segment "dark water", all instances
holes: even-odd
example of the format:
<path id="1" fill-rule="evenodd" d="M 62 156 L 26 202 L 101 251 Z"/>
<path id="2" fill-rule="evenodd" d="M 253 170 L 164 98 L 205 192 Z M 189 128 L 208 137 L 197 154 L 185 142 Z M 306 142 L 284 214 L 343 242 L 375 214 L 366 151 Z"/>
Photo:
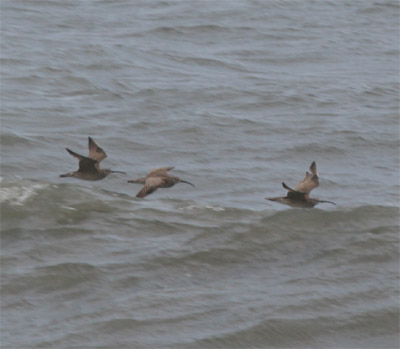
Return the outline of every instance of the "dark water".
<path id="1" fill-rule="evenodd" d="M 390 348 L 399 348 L 399 3 L 395 1 L 67 1 L 1 1 L 1 348 Z M 322 204 L 313 209 L 292 209 L 263 198 L 285 194 L 280 182 L 295 186 L 313 160 L 319 165 L 320 185 L 311 196 L 337 202 L 337 206 Z M 87 137 L 92 136 L 109 154 L 101 166 L 127 172 L 127 176 L 116 173 L 97 183 L 57 177 L 77 168 L 77 161 L 64 150 L 65 146 L 86 155 Z M 182 183 L 170 189 L 160 189 L 144 200 L 134 198 L 141 186 L 125 182 L 141 176 L 154 167 L 175 166 L 174 174 L 197 185 L 195 189 Z"/>

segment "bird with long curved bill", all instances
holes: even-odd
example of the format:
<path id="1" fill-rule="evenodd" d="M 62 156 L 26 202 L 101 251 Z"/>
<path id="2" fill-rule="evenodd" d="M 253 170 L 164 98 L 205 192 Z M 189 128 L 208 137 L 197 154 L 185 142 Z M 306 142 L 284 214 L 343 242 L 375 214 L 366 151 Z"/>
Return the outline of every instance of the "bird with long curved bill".
<path id="1" fill-rule="evenodd" d="M 143 198 L 157 190 L 159 188 L 169 188 L 173 186 L 178 183 L 186 183 L 194 187 L 195 185 L 187 181 L 182 180 L 178 177 L 168 175 L 168 171 L 173 169 L 175 167 L 164 167 L 162 168 L 154 169 L 149 172 L 146 177 L 144 177 L 134 180 L 129 180 L 128 183 L 135 183 L 144 184 L 143 188 L 137 193 L 136 197 Z"/>
<path id="2" fill-rule="evenodd" d="M 99 165 L 101 161 L 107 157 L 107 156 L 103 149 L 96 144 L 94 140 L 90 137 L 88 137 L 89 156 L 87 157 L 78 154 L 67 148 L 66 149 L 72 156 L 76 157 L 79 161 L 79 168 L 77 171 L 64 174 L 61 174 L 60 177 L 72 177 L 85 180 L 89 180 L 93 181 L 103 179 L 111 173 L 121 173 L 126 174 L 125 172 L 119 171 L 115 171 L 108 169 L 101 169 Z"/>
<path id="3" fill-rule="evenodd" d="M 266 199 L 288 205 L 294 207 L 312 208 L 313 207 L 320 203 L 328 203 L 336 205 L 333 201 L 327 201 L 309 197 L 310 192 L 315 188 L 319 186 L 319 177 L 317 171 L 316 163 L 313 161 L 309 169 L 310 172 L 306 172 L 305 176 L 294 189 L 288 186 L 283 182 L 282 185 L 288 191 L 286 197 L 276 197 L 266 198 Z"/>

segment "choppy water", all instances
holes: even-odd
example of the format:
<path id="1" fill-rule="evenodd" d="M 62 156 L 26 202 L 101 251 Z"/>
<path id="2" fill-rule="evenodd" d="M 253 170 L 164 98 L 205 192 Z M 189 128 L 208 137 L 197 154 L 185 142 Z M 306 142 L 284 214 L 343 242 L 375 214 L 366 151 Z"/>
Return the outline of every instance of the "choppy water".
<path id="1" fill-rule="evenodd" d="M 162 348 L 399 348 L 399 5 L 397 1 L 122 1 L 36 1 L 2 1 L 1 6 L 1 339 L 1 348 Z M 313 160 L 317 162 L 321 179 L 312 196 L 337 202 L 337 206 L 321 205 L 312 210 L 292 209 L 263 199 L 285 194 L 280 182 L 295 186 Z M 85 155 L 90 134 L 109 154 L 101 166 L 128 172 L 128 176 L 114 174 L 101 181 L 87 182 L 57 176 L 76 169 L 78 162 L 65 151 L 65 146 Z M 195 189 L 184 184 L 158 191 L 143 200 L 134 198 L 141 186 L 125 183 L 154 167 L 175 166 L 174 174 L 197 185 Z"/>

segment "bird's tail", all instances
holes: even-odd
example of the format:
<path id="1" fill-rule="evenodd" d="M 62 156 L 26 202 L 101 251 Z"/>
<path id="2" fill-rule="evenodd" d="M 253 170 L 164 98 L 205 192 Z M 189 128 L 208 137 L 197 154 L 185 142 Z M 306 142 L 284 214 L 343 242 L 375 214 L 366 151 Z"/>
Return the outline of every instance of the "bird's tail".
<path id="1" fill-rule="evenodd" d="M 67 173 L 59 175 L 59 177 L 73 177 L 74 176 L 74 172 L 69 172 L 71 173 Z"/>
<path id="2" fill-rule="evenodd" d="M 274 201 L 278 201 L 282 198 L 280 197 L 271 197 L 269 198 L 264 198 L 267 200 Z"/>

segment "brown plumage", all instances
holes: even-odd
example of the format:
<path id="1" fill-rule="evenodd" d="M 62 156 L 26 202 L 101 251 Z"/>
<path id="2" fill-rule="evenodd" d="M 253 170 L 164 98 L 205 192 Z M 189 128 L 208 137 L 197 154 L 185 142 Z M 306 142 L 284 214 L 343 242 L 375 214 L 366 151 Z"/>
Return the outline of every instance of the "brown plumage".
<path id="1" fill-rule="evenodd" d="M 306 174 L 302 181 L 299 182 L 297 186 L 293 189 L 288 186 L 284 183 L 281 183 L 283 187 L 288 190 L 286 197 L 279 197 L 265 198 L 272 201 L 274 201 L 294 207 L 300 207 L 311 208 L 320 203 L 327 203 L 336 204 L 331 201 L 325 201 L 314 198 L 309 197 L 310 192 L 315 188 L 319 186 L 319 177 L 317 171 L 316 163 L 314 161 L 309 168 L 310 172 L 306 172 Z"/>
<path id="2" fill-rule="evenodd" d="M 79 161 L 79 168 L 77 171 L 64 174 L 60 175 L 60 177 L 72 177 L 85 180 L 99 180 L 104 178 L 111 173 L 122 173 L 126 174 L 125 172 L 117 171 L 113 171 L 109 169 L 100 169 L 99 165 L 101 161 L 107 157 L 107 156 L 103 149 L 97 145 L 91 137 L 88 137 L 89 156 L 87 157 L 78 154 L 67 148 L 66 149 L 72 156 L 76 157 Z"/>
<path id="3" fill-rule="evenodd" d="M 164 167 L 162 168 L 154 169 L 149 172 L 147 176 L 134 180 L 129 180 L 128 183 L 137 183 L 144 184 L 143 188 L 137 193 L 136 197 L 143 198 L 157 190 L 159 188 L 168 188 L 173 186 L 177 183 L 185 183 L 195 186 L 191 183 L 180 179 L 180 178 L 168 175 L 168 171 L 173 169 L 175 167 Z"/>

